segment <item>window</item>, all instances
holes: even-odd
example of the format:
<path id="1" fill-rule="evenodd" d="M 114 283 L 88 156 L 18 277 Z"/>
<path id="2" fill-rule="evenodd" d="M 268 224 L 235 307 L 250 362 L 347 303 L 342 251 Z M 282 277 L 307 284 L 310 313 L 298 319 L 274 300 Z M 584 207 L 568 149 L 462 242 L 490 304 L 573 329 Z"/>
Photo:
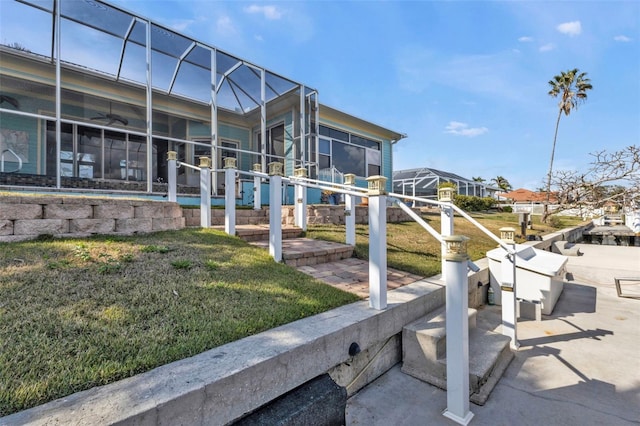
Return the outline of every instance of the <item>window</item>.
<path id="1" fill-rule="evenodd" d="M 352 173 L 358 176 L 365 177 L 377 175 L 381 174 L 381 161 L 380 142 L 320 125 L 320 137 L 318 141 L 318 165 L 320 170 L 334 167 L 343 173 Z"/>
<path id="2" fill-rule="evenodd" d="M 238 142 L 225 140 L 221 140 L 219 144 L 218 154 L 217 167 L 220 169 L 224 168 L 224 159 L 229 157 L 238 159 L 238 155 L 237 150 L 239 145 Z M 231 148 L 229 149 L 223 149 L 225 148 Z"/>
<path id="3" fill-rule="evenodd" d="M 343 173 L 352 173 L 358 176 L 366 176 L 365 161 L 365 148 L 343 143 L 338 141 L 332 141 L 332 165 Z"/>
<path id="4" fill-rule="evenodd" d="M 271 162 L 276 162 L 285 163 L 285 143 L 284 136 L 285 138 L 284 124 L 280 124 L 267 129 L 266 146 L 266 153 L 267 155 L 266 160 L 267 164 Z M 261 133 L 255 133 L 255 152 L 262 152 L 261 148 Z M 258 160 L 253 162 L 260 162 Z"/>
<path id="5" fill-rule="evenodd" d="M 147 176 L 147 148 L 146 137 L 127 133 L 100 129 L 74 124 L 62 123 L 60 160 L 61 164 L 61 176 L 94 179 L 145 181 Z M 47 125 L 47 170 L 50 175 L 55 175 L 56 166 L 55 161 L 55 122 L 49 121 Z M 152 167 L 155 171 L 158 165 L 157 150 L 155 144 L 152 148 Z"/>

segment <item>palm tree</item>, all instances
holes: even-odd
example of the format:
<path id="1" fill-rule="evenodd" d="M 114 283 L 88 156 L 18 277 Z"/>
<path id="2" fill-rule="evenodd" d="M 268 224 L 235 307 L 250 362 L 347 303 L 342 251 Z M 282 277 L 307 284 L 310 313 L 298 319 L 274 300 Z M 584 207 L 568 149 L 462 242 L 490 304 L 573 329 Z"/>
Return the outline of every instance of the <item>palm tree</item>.
<path id="1" fill-rule="evenodd" d="M 513 188 L 507 179 L 501 176 L 497 176 L 496 178 L 492 178 L 491 181 L 495 183 L 503 192 L 507 192 Z"/>
<path id="2" fill-rule="evenodd" d="M 547 218 L 549 214 L 548 209 L 550 198 L 552 171 L 557 137 L 560 119 L 563 113 L 568 116 L 572 110 L 577 109 L 578 105 L 587 99 L 587 91 L 592 89 L 590 79 L 586 77 L 586 72 L 580 72 L 577 68 L 572 70 L 562 71 L 560 75 L 556 75 L 548 83 L 551 87 L 548 94 L 555 98 L 560 96 L 559 107 L 559 111 L 556 123 L 550 163 L 549 170 L 547 177 L 546 194 L 546 200 L 542 217 L 542 222 L 546 222 Z"/>
<path id="3" fill-rule="evenodd" d="M 476 182 L 482 183 L 486 181 L 484 178 L 477 176 L 479 177 L 472 177 L 472 179 L 475 183 Z"/>

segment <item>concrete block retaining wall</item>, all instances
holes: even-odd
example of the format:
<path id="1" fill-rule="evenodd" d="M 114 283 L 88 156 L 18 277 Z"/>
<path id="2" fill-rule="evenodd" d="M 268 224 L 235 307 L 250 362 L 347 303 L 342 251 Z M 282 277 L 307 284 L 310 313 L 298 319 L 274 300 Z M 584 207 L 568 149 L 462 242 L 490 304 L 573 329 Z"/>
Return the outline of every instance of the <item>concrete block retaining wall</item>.
<path id="1" fill-rule="evenodd" d="M 307 212 L 308 224 L 344 224 L 344 206 L 321 204 L 319 205 L 308 205 Z M 261 210 L 236 209 L 236 224 L 239 225 L 268 223 L 268 209 L 264 208 Z M 387 222 L 392 223 L 404 222 L 411 220 L 407 214 L 399 208 L 395 207 L 387 207 Z M 184 209 L 184 214 L 186 226 L 200 226 L 200 208 Z M 286 225 L 294 225 L 294 207 L 286 205 L 282 207 L 282 223 Z M 368 206 L 356 206 L 355 210 L 356 220 L 356 224 L 364 224 L 368 223 Z M 215 208 L 211 210 L 211 220 L 212 226 L 219 226 L 224 225 L 224 209 L 219 209 Z"/>
<path id="2" fill-rule="evenodd" d="M 542 237 L 542 241 L 531 241 L 524 243 L 542 250 L 551 251 L 551 247 L 555 241 L 566 241 L 573 243 L 581 242 L 583 238 L 583 233 L 594 226 L 592 222 L 587 224 L 570 228 L 566 228 L 550 234 L 548 234 Z"/>
<path id="3" fill-rule="evenodd" d="M 267 207 L 261 210 L 243 209 L 236 209 L 236 225 L 269 224 L 268 211 Z M 190 227 L 199 227 L 201 219 L 200 214 L 200 208 L 183 208 L 183 215 L 185 219 L 185 226 Z M 212 226 L 221 226 L 225 224 L 225 210 L 221 208 L 211 208 L 211 222 Z"/>
<path id="4" fill-rule="evenodd" d="M 147 200 L 61 196 L 1 196 L 0 201 L 0 242 L 6 242 L 32 239 L 44 234 L 59 236 L 87 236 L 93 234 L 132 234 L 185 228 L 185 219 L 182 215 L 182 210 L 177 203 L 173 203 Z"/>

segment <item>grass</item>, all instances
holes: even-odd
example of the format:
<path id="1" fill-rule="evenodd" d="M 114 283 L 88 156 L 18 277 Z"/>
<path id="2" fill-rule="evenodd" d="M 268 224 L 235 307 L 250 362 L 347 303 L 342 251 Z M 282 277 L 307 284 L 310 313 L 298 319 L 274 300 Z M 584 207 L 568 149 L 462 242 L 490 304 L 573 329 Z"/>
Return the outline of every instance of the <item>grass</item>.
<path id="1" fill-rule="evenodd" d="M 439 274 L 441 270 L 440 244 L 416 222 L 408 222 L 387 224 L 387 263 L 389 267 L 427 277 Z M 470 238 L 468 245 L 468 252 L 472 260 L 480 259 L 486 256 L 486 252 L 496 247 L 497 243 L 463 218 L 455 216 L 454 221 L 454 233 L 464 235 Z M 519 229 L 517 214 L 505 213 L 475 213 L 471 216 L 497 236 L 501 227 L 511 226 Z M 307 229 L 306 237 L 339 242 L 344 242 L 345 234 L 344 226 L 334 225 L 310 225 Z M 368 225 L 356 225 L 356 246 L 354 254 L 357 258 L 368 259 L 369 242 Z M 540 223 L 538 217 L 534 217 L 533 230 L 527 231 L 528 235 L 539 235 L 551 232 L 556 229 Z M 440 213 L 425 213 L 422 218 L 439 233 L 441 228 Z M 583 222 L 578 218 L 561 217 L 561 227 L 573 226 Z M 522 242 L 523 238 L 519 238 L 516 242 Z"/>
<path id="2" fill-rule="evenodd" d="M 287 266 L 273 262 L 268 253 L 215 230 L 187 229 L 178 231 L 128 237 L 103 236 L 86 239 L 58 239 L 44 235 L 34 242 L 0 243 L 0 417 L 73 393 L 112 382 L 256 333 L 355 301 L 357 297 L 321 283 Z M 429 277 L 440 272 L 440 245 L 415 222 L 388 224 L 388 266 Z M 474 260 L 480 258 L 497 244 L 460 218 L 455 218 L 455 233 L 470 236 L 469 253 Z M 501 226 L 517 226 L 517 214 L 478 214 L 474 217 L 497 235 Z M 324 225 L 308 227 L 307 237 L 344 242 L 344 227 Z M 357 225 L 356 257 L 368 257 L 368 226 Z M 423 217 L 436 231 L 440 229 L 440 214 L 428 214 Z M 550 232 L 554 229 L 534 223 L 534 233 Z M 580 220 L 563 218 L 563 226 L 578 224 Z"/>
<path id="3" fill-rule="evenodd" d="M 82 390 L 112 382 L 256 333 L 354 301 L 357 297 L 321 283 L 287 266 L 273 262 L 266 252 L 215 230 L 187 229 L 132 237 L 98 237 L 87 239 L 55 239 L 42 237 L 38 241 L 0 244 L 0 417 Z"/>

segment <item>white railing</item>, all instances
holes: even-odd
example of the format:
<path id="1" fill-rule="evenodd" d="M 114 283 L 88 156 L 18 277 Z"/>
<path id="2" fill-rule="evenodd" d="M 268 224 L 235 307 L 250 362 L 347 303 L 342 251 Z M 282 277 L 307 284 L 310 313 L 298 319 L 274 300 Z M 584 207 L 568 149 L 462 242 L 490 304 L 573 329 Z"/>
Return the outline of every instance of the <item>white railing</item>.
<path id="1" fill-rule="evenodd" d="M 355 175 L 350 175 L 348 182 L 340 183 L 310 179 L 305 176 L 306 169 L 296 170 L 296 176 L 283 177 L 281 171 L 282 163 L 270 163 L 268 174 L 261 171 L 240 171 L 235 168 L 235 158 L 225 164 L 225 185 L 232 188 L 240 175 L 254 177 L 254 191 L 260 187 L 265 179 L 269 185 L 269 253 L 277 263 L 282 261 L 282 222 L 281 213 L 283 184 L 294 184 L 296 197 L 296 224 L 306 230 L 306 189 L 313 188 L 341 193 L 345 195 L 345 212 L 346 244 L 355 245 L 355 197 L 368 197 L 369 245 L 369 306 L 380 311 L 387 308 L 387 264 L 386 215 L 387 201 L 395 203 L 417 222 L 442 245 L 442 274 L 446 289 L 447 361 L 447 410 L 442 414 L 462 424 L 467 424 L 473 415 L 469 409 L 468 269 L 477 270 L 466 254 L 466 237 L 453 235 L 453 213 L 459 214 L 500 245 L 507 253 L 502 262 L 502 313 L 503 333 L 511 338 L 512 347 L 517 347 L 515 283 L 515 264 L 516 260 L 515 243 L 509 244 L 497 237 L 465 212 L 449 201 L 438 201 L 399 194 L 387 194 L 385 188 L 386 179 L 380 176 L 369 178 L 369 189 L 355 188 Z M 208 228 L 211 223 L 210 211 L 211 173 L 217 171 L 210 168 L 208 161 L 201 160 L 201 225 Z M 407 199 L 439 206 L 441 210 L 441 233 L 436 231 L 399 199 Z M 225 232 L 235 236 L 235 219 L 236 203 L 233 191 L 226 191 L 225 206 Z M 175 170 L 178 166 L 174 153 L 169 153 L 169 200 L 175 201 L 176 184 Z"/>

